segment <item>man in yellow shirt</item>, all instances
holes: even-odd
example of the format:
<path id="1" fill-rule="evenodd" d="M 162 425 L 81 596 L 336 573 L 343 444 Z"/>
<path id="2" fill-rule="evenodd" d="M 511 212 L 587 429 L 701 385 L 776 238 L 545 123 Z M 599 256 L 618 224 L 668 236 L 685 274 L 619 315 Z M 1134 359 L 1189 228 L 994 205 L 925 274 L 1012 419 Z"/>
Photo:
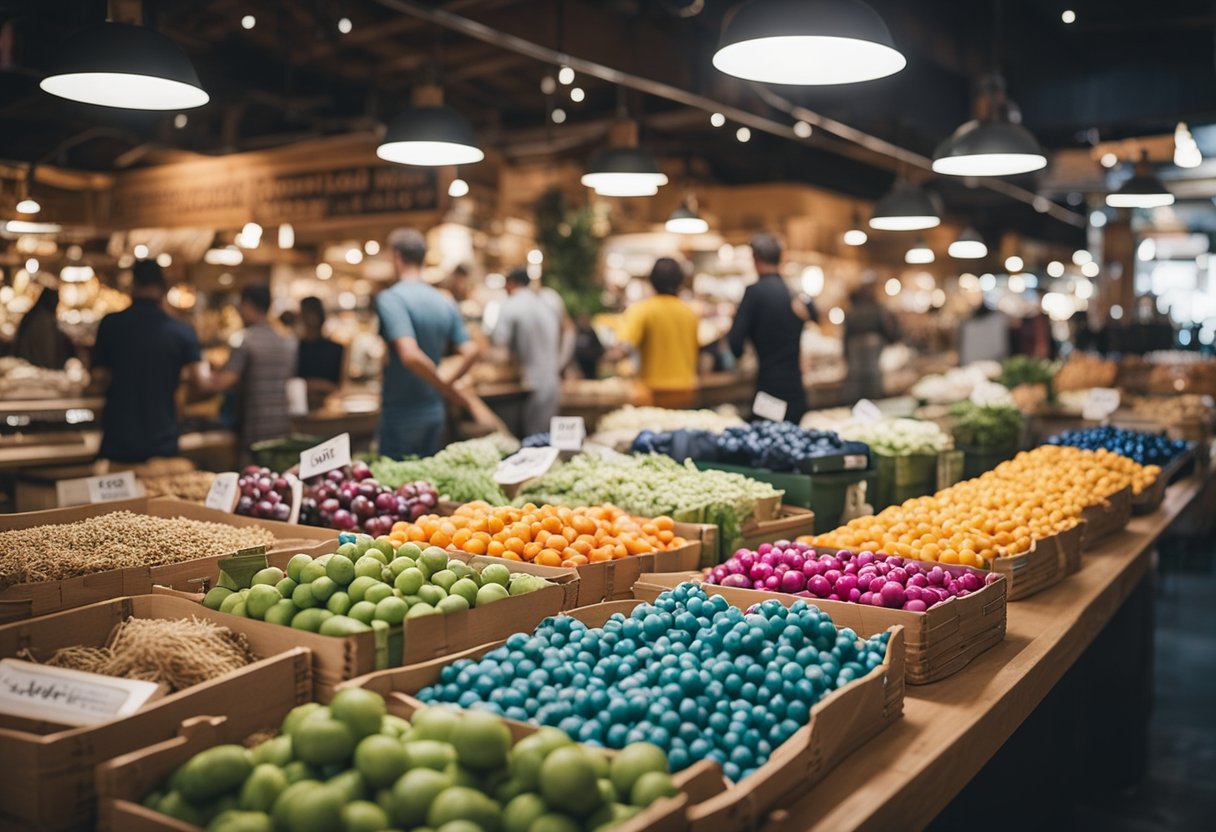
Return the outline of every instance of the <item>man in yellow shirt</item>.
<path id="1" fill-rule="evenodd" d="M 640 358 L 640 380 L 653 391 L 655 406 L 674 408 L 692 407 L 696 400 L 699 317 L 692 308 L 678 298 L 677 293 L 684 279 L 682 267 L 673 258 L 659 258 L 653 266 L 649 279 L 657 295 L 631 305 L 625 312 L 620 334 L 621 339 L 636 350 Z"/>

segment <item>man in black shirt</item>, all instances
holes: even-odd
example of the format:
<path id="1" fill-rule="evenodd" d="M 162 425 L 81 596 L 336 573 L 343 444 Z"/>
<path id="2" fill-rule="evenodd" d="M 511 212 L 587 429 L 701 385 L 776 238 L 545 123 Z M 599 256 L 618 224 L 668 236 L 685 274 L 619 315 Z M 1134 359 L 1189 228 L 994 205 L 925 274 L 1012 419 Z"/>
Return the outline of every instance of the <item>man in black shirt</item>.
<path id="1" fill-rule="evenodd" d="M 316 296 L 302 298 L 299 317 L 303 332 L 298 345 L 296 374 L 307 382 L 310 409 L 315 409 L 322 404 L 327 396 L 339 388 L 344 375 L 345 351 L 342 345 L 324 336 L 326 314 L 322 301 Z"/>
<path id="2" fill-rule="evenodd" d="M 209 377 L 209 367 L 202 359 L 198 338 L 190 325 L 169 316 L 163 308 L 166 286 L 161 268 L 152 260 L 137 261 L 133 269 L 132 304 L 127 309 L 107 315 L 100 323 L 92 357 L 93 382 L 99 386 L 108 385 L 102 423 L 103 433 L 100 456 L 120 462 L 142 462 L 152 457 L 169 457 L 178 455 L 178 426 L 175 398 L 183 367 L 188 370 L 192 382 L 203 387 Z"/>
<path id="3" fill-rule="evenodd" d="M 730 347 L 736 357 L 741 357 L 748 340 L 753 344 L 758 360 L 757 389 L 786 402 L 786 420 L 797 423 L 805 412 L 807 404 L 800 366 L 800 340 L 805 321 L 818 319 L 813 305 L 807 298 L 795 300 L 779 272 L 782 249 L 780 242 L 772 234 L 762 233 L 752 238 L 751 245 L 758 280 L 746 289 L 729 334 Z"/>

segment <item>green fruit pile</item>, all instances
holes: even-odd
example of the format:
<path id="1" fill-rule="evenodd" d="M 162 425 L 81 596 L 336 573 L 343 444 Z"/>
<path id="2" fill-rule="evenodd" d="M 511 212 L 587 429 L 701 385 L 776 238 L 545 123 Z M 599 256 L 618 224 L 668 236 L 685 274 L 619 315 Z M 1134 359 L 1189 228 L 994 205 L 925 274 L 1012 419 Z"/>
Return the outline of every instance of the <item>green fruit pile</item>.
<path id="1" fill-rule="evenodd" d="M 338 692 L 327 708 L 312 702 L 295 708 L 284 719 L 279 734 L 250 750 L 238 745 L 220 745 L 198 753 L 176 770 L 160 790 L 146 796 L 144 806 L 215 832 L 373 832 L 391 829 L 443 832 L 602 832 L 632 817 L 658 799 L 677 795 L 663 751 L 647 742 L 629 745 L 610 758 L 602 750 L 576 744 L 557 728 L 545 727 L 515 743 L 504 720 L 487 712 L 435 707 L 416 712 L 412 723 L 386 712 L 384 699 L 372 691 L 355 688 Z"/>
<path id="2" fill-rule="evenodd" d="M 528 574 L 512 572 L 503 564 L 488 564 L 479 570 L 459 560 L 450 559 L 446 551 L 437 547 L 420 548 L 416 543 L 406 543 L 396 550 L 389 539 L 358 535 L 353 541 L 340 544 L 336 552 L 315 558 L 299 553 L 288 562 L 286 572 L 276 567 L 268 567 L 254 574 L 250 587 L 238 589 L 220 584 L 208 592 L 202 603 L 210 609 L 333 636 L 343 636 L 401 624 L 403 620 L 429 615 L 452 613 L 489 604 L 514 595 L 526 594 L 550 585 L 548 580 Z"/>

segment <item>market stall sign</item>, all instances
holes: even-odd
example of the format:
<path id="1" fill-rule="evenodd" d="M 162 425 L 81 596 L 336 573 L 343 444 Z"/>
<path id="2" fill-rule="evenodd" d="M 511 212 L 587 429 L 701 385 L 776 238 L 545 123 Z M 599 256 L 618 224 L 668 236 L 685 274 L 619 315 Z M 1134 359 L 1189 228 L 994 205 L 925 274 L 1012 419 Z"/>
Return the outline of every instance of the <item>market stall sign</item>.
<path id="1" fill-rule="evenodd" d="M 154 697 L 162 694 L 167 690 L 166 686 L 146 681 L 113 677 L 4 658 L 0 663 L 0 712 L 13 716 L 65 725 L 86 725 L 111 720 L 132 714 Z"/>
<path id="2" fill-rule="evenodd" d="M 541 476 L 549 470 L 558 457 L 560 449 L 550 446 L 545 447 L 524 448 L 515 454 L 503 460 L 497 467 L 493 476 L 496 483 L 503 485 L 514 485 Z"/>
<path id="3" fill-rule="evenodd" d="M 576 451 L 581 449 L 586 434 L 585 421 L 583 417 L 573 417 L 553 416 L 550 423 L 550 446 L 559 450 Z"/>
<path id="4" fill-rule="evenodd" d="M 342 433 L 320 444 L 301 453 L 299 479 L 305 480 L 351 464 L 350 433 Z"/>
<path id="5" fill-rule="evenodd" d="M 1117 410 L 1120 404 L 1120 394 L 1117 388 L 1091 388 L 1086 398 L 1082 413 L 1082 419 L 1093 421 L 1104 421 Z"/>
<path id="6" fill-rule="evenodd" d="M 856 403 L 852 409 L 852 415 L 853 421 L 859 424 L 872 424 L 884 421 L 882 412 L 874 402 L 868 399 L 861 399 Z"/>
<path id="7" fill-rule="evenodd" d="M 61 480 L 56 485 L 58 507 L 131 499 L 142 496 L 142 491 L 132 470 L 116 473 L 84 478 Z"/>
<path id="8" fill-rule="evenodd" d="M 788 409 L 788 403 L 763 391 L 757 391 L 752 407 L 752 413 L 756 417 L 772 421 L 779 422 L 784 420 Z"/>
<path id="9" fill-rule="evenodd" d="M 233 512 L 239 499 L 239 476 L 237 472 L 226 472 L 217 474 L 212 483 L 204 503 L 207 508 L 213 509 L 229 513 Z"/>

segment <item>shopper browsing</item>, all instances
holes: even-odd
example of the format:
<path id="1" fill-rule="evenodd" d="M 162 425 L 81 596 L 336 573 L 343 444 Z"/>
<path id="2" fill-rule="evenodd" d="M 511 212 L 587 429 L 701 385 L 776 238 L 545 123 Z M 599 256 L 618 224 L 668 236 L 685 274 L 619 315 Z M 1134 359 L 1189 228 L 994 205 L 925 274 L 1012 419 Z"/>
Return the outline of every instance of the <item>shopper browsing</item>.
<path id="1" fill-rule="evenodd" d="M 345 351 L 342 345 L 325 336 L 324 329 L 326 314 L 323 304 L 319 297 L 309 296 L 301 300 L 299 317 L 302 333 L 298 348 L 296 375 L 304 379 L 307 384 L 310 407 L 314 400 L 323 400 L 328 395 L 338 389 L 344 375 Z"/>
<path id="2" fill-rule="evenodd" d="M 816 319 L 816 314 L 809 300 L 794 299 L 779 271 L 783 250 L 780 242 L 772 234 L 762 233 L 754 236 L 750 243 L 758 279 L 745 290 L 728 337 L 731 350 L 736 357 L 741 357 L 748 342 L 754 347 L 758 364 L 757 389 L 786 403 L 786 421 L 799 422 L 806 409 L 806 395 L 801 373 L 800 358 L 801 335 L 806 321 Z"/>
<path id="3" fill-rule="evenodd" d="M 388 348 L 388 363 L 385 369 L 378 436 L 379 452 L 394 459 L 410 455 L 431 455 L 440 448 L 444 421 L 444 399 L 463 408 L 468 400 L 454 385 L 469 369 L 478 357 L 479 349 L 470 339 L 456 304 L 420 278 L 427 251 L 425 239 L 417 230 L 402 228 L 390 235 L 388 242 L 399 278 L 398 283 L 378 294 L 375 304 L 380 323 L 380 333 Z M 450 378 L 443 378 L 438 371 L 438 362 L 453 350 L 459 353 L 461 361 Z"/>
<path id="4" fill-rule="evenodd" d="M 640 360 L 640 380 L 651 390 L 656 407 L 683 408 L 694 406 L 698 384 L 697 363 L 699 345 L 698 336 L 699 318 L 696 312 L 676 296 L 684 279 L 684 271 L 675 259 L 663 257 L 656 260 L 649 278 L 656 294 L 627 307 L 619 336 L 625 348 L 635 350 Z"/>
<path id="5" fill-rule="evenodd" d="M 209 367 L 202 359 L 198 338 L 191 326 L 166 314 L 163 304 L 167 286 L 160 266 L 151 260 L 140 260 L 133 265 L 132 303 L 126 310 L 106 315 L 100 323 L 92 355 L 93 386 L 105 390 L 106 403 L 102 417 L 103 432 L 100 456 L 120 462 L 142 462 L 154 457 L 170 457 L 178 455 L 178 421 L 175 396 L 184 368 L 195 385 L 205 390 L 210 378 Z"/>
<path id="6" fill-rule="evenodd" d="M 843 390 L 846 401 L 881 398 L 884 394 L 880 360 L 883 349 L 897 338 L 895 322 L 879 302 L 874 281 L 863 283 L 849 294 L 850 308 L 844 323 L 844 354 L 846 365 L 846 374 Z"/>
<path id="7" fill-rule="evenodd" d="M 282 438 L 291 432 L 286 390 L 287 381 L 293 374 L 296 367 L 298 346 L 295 338 L 280 335 L 270 325 L 268 318 L 271 302 L 271 292 L 266 284 L 252 284 L 242 289 L 238 310 L 245 328 L 233 337 L 229 359 L 223 369 L 214 374 L 210 387 L 211 392 L 236 391 L 238 446 L 242 459 L 248 458 L 251 446 L 261 440 Z"/>
<path id="8" fill-rule="evenodd" d="M 14 355 L 35 366 L 52 369 L 62 369 L 70 358 L 75 357 L 75 348 L 72 342 L 60 327 L 57 313 L 60 297 L 58 289 L 47 286 L 43 288 L 34 304 L 24 316 L 18 326 L 13 345 Z"/>
<path id="9" fill-rule="evenodd" d="M 524 384 L 529 390 L 523 411 L 523 434 L 528 435 L 548 431 L 551 418 L 556 415 L 560 396 L 560 371 L 561 319 L 553 308 L 540 300 L 530 287 L 531 281 L 525 269 L 516 267 L 506 276 L 508 297 L 501 307 L 491 335 L 495 346 L 509 351 L 519 364 Z"/>

